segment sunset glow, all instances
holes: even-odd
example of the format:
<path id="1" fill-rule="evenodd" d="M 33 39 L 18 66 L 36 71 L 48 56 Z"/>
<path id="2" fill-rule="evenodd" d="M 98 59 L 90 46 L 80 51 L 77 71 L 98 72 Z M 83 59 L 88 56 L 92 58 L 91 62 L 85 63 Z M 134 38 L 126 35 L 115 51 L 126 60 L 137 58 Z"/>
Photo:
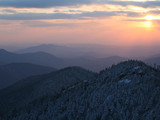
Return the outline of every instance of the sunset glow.
<path id="1" fill-rule="evenodd" d="M 144 41 L 150 41 L 150 43 L 157 43 L 157 39 L 160 39 L 160 34 L 154 34 L 160 32 L 159 26 L 160 22 L 160 8 L 158 5 L 160 1 L 133 0 L 129 1 L 118 0 L 114 1 L 101 1 L 93 0 L 92 2 L 86 1 L 59 2 L 54 1 L 49 4 L 40 0 L 38 5 L 36 2 L 31 0 L 29 1 L 23 0 L 20 2 L 17 0 L 14 2 L 10 1 L 6 2 L 0 1 L 0 40 L 1 44 L 5 43 L 26 42 L 34 42 L 43 43 L 44 41 L 50 43 L 89 43 L 119 45 L 146 44 L 148 43 Z M 148 34 L 150 37 L 146 38 L 145 39 L 144 34 Z M 138 40 L 141 39 L 141 42 Z"/>
<path id="2" fill-rule="evenodd" d="M 150 21 L 146 21 L 145 23 L 145 27 L 149 27 L 148 28 L 152 27 L 152 22 Z"/>

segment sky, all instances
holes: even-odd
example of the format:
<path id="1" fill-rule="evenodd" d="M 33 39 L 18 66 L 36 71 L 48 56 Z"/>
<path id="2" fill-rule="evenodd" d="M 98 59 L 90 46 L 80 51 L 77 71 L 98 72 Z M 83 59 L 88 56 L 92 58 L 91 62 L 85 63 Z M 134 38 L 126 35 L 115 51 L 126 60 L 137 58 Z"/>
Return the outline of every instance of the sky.
<path id="1" fill-rule="evenodd" d="M 31 43 L 43 43 L 72 44 L 99 44 L 108 45 L 123 46 L 146 45 L 160 45 L 160 0 L 96 0 L 0 0 L 0 44 L 8 44 Z"/>

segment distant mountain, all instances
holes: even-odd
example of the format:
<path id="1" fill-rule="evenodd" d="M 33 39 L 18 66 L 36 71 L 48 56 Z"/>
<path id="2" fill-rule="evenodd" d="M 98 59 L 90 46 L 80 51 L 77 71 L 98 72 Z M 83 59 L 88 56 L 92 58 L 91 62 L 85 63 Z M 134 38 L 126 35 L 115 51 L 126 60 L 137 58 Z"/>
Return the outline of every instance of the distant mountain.
<path id="1" fill-rule="evenodd" d="M 42 65 L 47 66 L 56 67 L 54 68 L 59 68 L 64 66 L 63 63 L 65 64 L 65 61 L 64 63 L 63 59 L 58 58 L 51 54 L 43 52 L 28 53 L 22 54 L 18 54 L 6 51 L 7 50 L 1 49 L 0 52 L 0 57 L 1 61 L 7 63 L 5 64 L 12 63 L 16 63 L 14 62 L 19 63 L 20 61 L 20 63 L 24 62 L 22 63 L 29 63 Z"/>
<path id="2" fill-rule="evenodd" d="M 146 62 L 150 64 L 155 64 L 160 65 L 160 55 L 156 55 L 152 56 L 144 60 Z"/>
<path id="3" fill-rule="evenodd" d="M 99 58 L 113 56 L 119 56 L 128 58 L 133 59 L 137 59 L 142 60 L 154 54 L 158 54 L 160 50 L 160 46 L 159 45 L 151 46 L 116 46 L 101 44 L 60 44 L 39 44 L 41 45 L 33 44 L 28 44 L 24 43 L 26 44 L 21 44 L 9 46 L 5 46 L 1 45 L 0 48 L 3 48 L 7 50 L 12 51 L 16 53 L 25 53 L 40 52 L 38 51 L 46 52 L 61 58 L 68 58 L 85 57 L 89 56 L 90 57 L 97 57 Z"/>
<path id="4" fill-rule="evenodd" d="M 19 80 L 23 79 L 29 76 L 34 75 L 42 74 L 52 72 L 50 71 L 55 71 L 56 69 L 54 68 L 42 66 L 28 63 L 13 63 L 9 64 L 0 66 L 0 89 L 4 88 L 18 81 Z"/>
<path id="5" fill-rule="evenodd" d="M 94 77 L 94 74 L 78 68 L 69 68 L 58 71 L 45 76 L 31 77 L 12 86 L 0 92 L 0 97 L 1 119 L 5 120 L 6 119 L 14 120 L 21 119 L 35 119 L 42 120 L 46 119 L 63 120 L 126 120 L 159 120 L 160 106 L 160 71 L 151 67 L 147 65 L 142 62 L 136 61 L 126 61 L 100 72 L 99 75 Z M 43 96 L 40 98 L 36 99 L 38 96 Z M 4 110 L 7 109 L 7 112 Z"/>
<path id="6" fill-rule="evenodd" d="M 95 57 L 101 57 L 99 58 L 103 57 L 116 56 L 121 56 L 132 59 L 137 59 L 142 60 L 154 54 L 158 54 L 160 50 L 160 46 L 131 46 L 117 46 L 97 44 L 71 44 L 73 45 L 68 45 L 68 47 L 74 48 L 80 50 L 84 52 L 89 52 L 90 50 L 90 56 Z"/>
<path id="7" fill-rule="evenodd" d="M 92 58 L 94 57 L 88 58 L 90 57 L 86 58 L 84 57 L 72 59 L 68 60 L 69 65 L 80 66 L 86 69 L 87 69 L 98 72 L 101 70 L 107 68 L 105 67 L 110 67 L 111 65 L 116 64 L 123 61 L 127 60 L 127 58 L 125 58 L 117 56 L 110 56 L 112 57 L 102 58 Z"/>
<path id="8" fill-rule="evenodd" d="M 63 46 L 51 44 L 41 44 L 43 45 L 35 46 L 34 46 L 27 48 L 16 51 L 18 53 L 25 53 L 38 52 L 40 51 L 49 53 L 54 55 L 58 57 L 67 58 L 73 58 L 82 56 L 86 56 L 89 55 L 90 52 L 79 50 L 81 49 L 78 49 L 70 47 Z"/>
<path id="9" fill-rule="evenodd" d="M 47 44 L 40 44 L 42 45 L 34 46 L 18 50 L 16 53 L 25 53 L 38 52 L 40 51 L 49 53 L 61 58 L 69 58 L 86 57 L 94 57 L 98 58 L 114 56 L 121 55 L 122 51 L 127 51 L 125 50 L 127 49 L 123 47 L 111 46 L 102 45 L 94 44 L 81 44 L 67 45 L 63 45 Z M 120 52 L 121 50 L 121 53 L 118 52 Z M 118 53 L 120 54 L 117 54 Z"/>
<path id="10" fill-rule="evenodd" d="M 58 96 L 62 90 L 67 89 L 71 86 L 73 87 L 75 85 L 80 83 L 81 82 L 86 82 L 92 79 L 95 79 L 96 74 L 92 72 L 86 70 L 79 67 L 70 67 L 64 69 L 47 74 L 35 76 L 32 76 L 18 82 L 7 88 L 0 91 L 0 111 L 2 111 L 2 104 L 6 106 L 6 108 L 9 107 L 13 108 L 13 106 L 18 107 L 18 106 L 21 107 L 28 103 L 34 101 L 32 100 L 38 99 L 44 96 Z M 6 105 L 7 103 L 7 107 Z M 1 117 L 1 113 L 0 115 Z"/>
<path id="11" fill-rule="evenodd" d="M 0 57 L 1 61 L 6 63 L 21 62 L 25 62 L 29 63 L 42 65 L 47 66 L 49 66 L 60 69 L 65 67 L 74 66 L 79 66 L 89 70 L 96 71 L 96 72 L 101 70 L 107 67 L 113 65 L 111 64 L 116 64 L 122 61 L 126 60 L 128 59 L 117 56 L 114 56 L 106 58 L 98 58 L 87 56 L 89 57 L 85 57 L 69 58 L 59 58 L 51 54 L 43 52 L 27 53 L 22 54 L 18 54 L 6 51 L 2 49 L 0 51 Z"/>

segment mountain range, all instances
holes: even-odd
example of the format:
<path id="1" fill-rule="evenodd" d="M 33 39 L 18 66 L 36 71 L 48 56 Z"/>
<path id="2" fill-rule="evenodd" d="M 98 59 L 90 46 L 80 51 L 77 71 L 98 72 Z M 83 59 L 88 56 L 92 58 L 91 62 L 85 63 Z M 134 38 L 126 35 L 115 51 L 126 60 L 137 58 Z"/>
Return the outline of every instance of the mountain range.
<path id="1" fill-rule="evenodd" d="M 122 61 L 127 60 L 127 59 L 122 57 L 116 56 L 112 56 L 107 58 L 103 58 L 87 57 L 68 58 L 60 58 L 53 55 L 49 53 L 44 52 L 40 52 L 26 53 L 21 54 L 5 51 L 7 50 L 1 49 L 0 52 L 0 58 L 2 63 L 4 62 L 5 64 L 14 63 L 30 63 L 35 64 L 52 67 L 59 69 L 60 69 L 71 66 L 79 66 L 96 72 L 101 70 L 108 66 L 112 66 L 110 65 L 115 64 Z"/>
<path id="2" fill-rule="evenodd" d="M 91 53 L 91 51 L 87 51 L 89 52 L 82 50 L 84 49 L 81 49 L 70 47 L 60 45 L 48 44 L 40 44 L 42 45 L 34 46 L 22 49 L 16 51 L 16 53 L 29 53 L 42 51 L 56 56 L 62 58 L 74 58 L 84 56 L 89 56 Z"/>
<path id="3" fill-rule="evenodd" d="M 54 68 L 38 65 L 27 63 L 10 63 L 12 64 L 1 65 L 0 68 L 0 89 L 7 87 L 12 84 L 20 80 L 30 76 L 33 75 L 35 75 L 47 73 L 57 70 Z"/>
<path id="4" fill-rule="evenodd" d="M 83 69 L 79 67 L 70 67 L 68 68 L 67 68 L 53 72 L 47 74 L 34 76 L 29 77 L 16 83 L 5 89 L 2 89 L 0 92 L 0 99 L 1 97 L 0 104 L 0 111 L 5 111 L 6 113 L 5 109 L 6 108 L 6 110 L 11 109 L 17 107 L 22 107 L 26 104 L 28 104 L 34 100 L 48 95 L 51 96 L 57 96 L 61 91 L 66 89 L 81 82 L 87 81 L 93 79 L 96 75 L 96 73 L 91 72 L 87 70 Z M 4 105 L 5 107 L 4 109 L 2 109 Z M 0 116 L 3 116 L 1 113 Z M 7 107 L 6 105 L 7 103 Z"/>
<path id="5" fill-rule="evenodd" d="M 0 113 L 1 119 L 6 120 L 8 119 L 13 120 L 25 119 L 42 120 L 46 119 L 53 120 L 51 119 L 58 120 L 160 120 L 160 101 L 159 103 L 160 95 L 160 71 L 140 61 L 129 60 L 105 69 L 98 74 L 94 73 L 78 67 L 71 67 L 56 71 L 48 74 L 35 76 L 30 77 L 20 81 L 9 87 L 0 91 Z"/>
<path id="6" fill-rule="evenodd" d="M 33 46 L 21 49 L 16 50 L 15 52 L 18 53 L 24 53 L 37 52 L 41 51 L 46 52 L 61 58 L 69 58 L 86 57 L 90 57 L 103 58 L 101 57 L 107 58 L 111 56 L 119 56 L 132 59 L 145 59 L 155 54 L 159 54 L 160 50 L 160 47 L 158 46 L 115 46 L 107 45 L 109 46 L 98 44 L 73 44 L 69 45 L 65 44 L 66 45 L 48 44 L 41 44 L 39 45 Z"/>
<path id="7" fill-rule="evenodd" d="M 41 45 L 34 46 L 18 50 L 17 53 L 30 53 L 42 51 L 56 56 L 60 58 L 66 58 L 75 59 L 78 61 L 79 61 L 78 59 L 82 59 L 80 63 L 81 63 L 80 65 L 87 59 L 91 59 L 87 61 L 89 61 L 92 63 L 92 60 L 95 61 L 95 58 L 102 58 L 102 56 L 107 59 L 108 58 L 112 57 L 113 56 L 121 56 L 121 58 L 125 58 L 125 60 L 127 60 L 126 58 L 133 59 L 137 59 L 142 60 L 150 64 L 156 64 L 160 65 L 160 54 L 158 54 L 160 50 L 160 47 L 158 46 L 137 46 L 129 47 L 125 46 L 123 47 L 113 46 L 109 46 L 94 44 L 78 44 L 70 45 L 64 46 L 66 45 L 45 44 L 41 44 Z M 98 64 L 97 66 L 102 66 Z M 100 70 L 103 68 L 101 67 L 99 70 Z M 92 67 L 95 63 L 93 63 Z M 120 59 L 119 63 L 121 61 Z M 103 62 L 102 62 L 103 64 L 105 63 Z M 85 66 L 80 66 L 83 67 Z M 105 60 L 107 61 L 109 60 Z M 72 61 L 71 63 L 73 63 Z M 86 69 L 88 69 L 87 67 Z M 74 62 L 75 64 L 75 61 Z"/>
<path id="8" fill-rule="evenodd" d="M 148 64 L 153 64 L 160 65 L 160 55 L 158 54 L 159 55 L 155 55 L 150 57 L 145 60 L 145 62 L 150 63 Z"/>

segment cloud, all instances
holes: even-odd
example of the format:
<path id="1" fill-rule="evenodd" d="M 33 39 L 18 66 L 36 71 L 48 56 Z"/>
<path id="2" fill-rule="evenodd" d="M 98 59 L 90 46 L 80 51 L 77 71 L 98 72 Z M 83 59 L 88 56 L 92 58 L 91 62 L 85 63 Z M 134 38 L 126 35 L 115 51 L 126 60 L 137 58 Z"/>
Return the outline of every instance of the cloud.
<path id="1" fill-rule="evenodd" d="M 58 6 L 68 6 L 72 5 L 87 4 L 108 4 L 119 5 L 123 6 L 132 5 L 146 8 L 149 7 L 153 7 L 160 6 L 160 1 L 156 0 L 158 1 L 136 1 L 130 0 L 130 1 L 110 0 L 0 0 L 0 7 L 7 7 L 24 8 L 46 8 Z"/>
<path id="2" fill-rule="evenodd" d="M 77 17 L 72 14 L 58 13 L 53 14 L 41 13 L 17 13 L 15 14 L 0 14 L 0 19 L 11 20 L 33 20 L 48 19 L 77 19 L 75 18 Z"/>
<path id="3" fill-rule="evenodd" d="M 11 9 L 2 9 L 4 10 L 0 10 L 1 12 L 10 13 L 16 13 L 16 11 Z"/>
<path id="4" fill-rule="evenodd" d="M 125 6 L 130 5 L 137 6 L 145 8 L 152 7 L 156 7 L 160 6 L 160 1 L 106 1 L 105 3 L 109 4 L 118 5 Z"/>
<path id="5" fill-rule="evenodd" d="M 7 20 L 38 20 L 43 19 L 41 20 L 50 19 L 86 19 L 105 17 L 116 16 L 120 15 L 127 16 L 136 17 L 142 15 L 139 13 L 134 12 L 118 11 L 110 11 L 112 12 L 104 11 L 96 11 L 92 12 L 84 12 L 80 14 L 74 14 L 58 13 L 54 13 L 50 14 L 44 13 L 24 13 L 8 14 L 0 14 L 0 19 Z"/>
<path id="6" fill-rule="evenodd" d="M 149 11 L 149 13 L 154 14 L 160 14 L 160 10 L 153 10 Z"/>
<path id="7" fill-rule="evenodd" d="M 26 25 L 32 27 L 72 27 L 77 25 L 73 23 L 54 23 L 42 21 L 36 21 L 38 20 L 34 21 L 25 21 L 20 24 Z"/>
<path id="8" fill-rule="evenodd" d="M 66 6 L 71 5 L 86 4 L 91 4 L 92 2 L 92 0 L 62 0 L 64 1 L 60 0 L 1 0 L 0 2 L 0 6 L 3 7 L 9 7 L 24 8 L 44 8 L 58 6 Z"/>

